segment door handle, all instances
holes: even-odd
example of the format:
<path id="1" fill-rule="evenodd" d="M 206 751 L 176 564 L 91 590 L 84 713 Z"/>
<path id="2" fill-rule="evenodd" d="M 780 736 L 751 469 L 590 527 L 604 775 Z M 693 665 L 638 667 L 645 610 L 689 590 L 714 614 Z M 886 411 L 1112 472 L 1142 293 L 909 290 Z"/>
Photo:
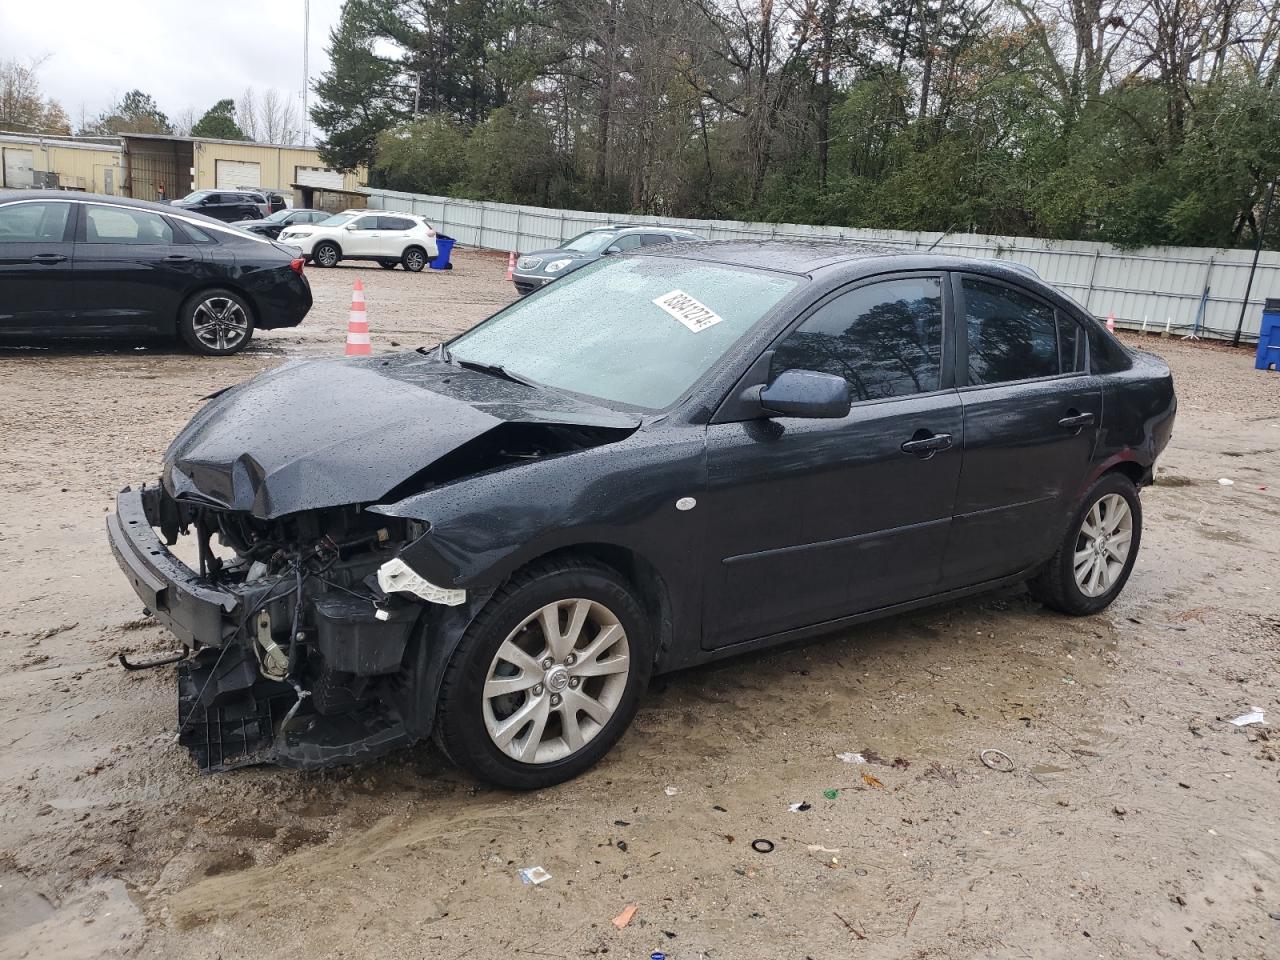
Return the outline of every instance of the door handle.
<path id="1" fill-rule="evenodd" d="M 953 445 L 953 437 L 949 434 L 931 434 L 924 430 L 918 430 L 912 439 L 901 444 L 901 448 L 904 453 L 914 455 L 924 459 L 931 457 L 936 453 L 950 449 Z"/>
<path id="2" fill-rule="evenodd" d="M 64 262 L 68 259 L 65 255 L 49 253 L 35 254 L 30 259 L 32 263 L 53 264 Z"/>
<path id="3" fill-rule="evenodd" d="M 193 258 L 185 255 L 168 255 L 163 258 L 163 262 L 173 263 L 188 262 L 192 262 Z"/>
<path id="4" fill-rule="evenodd" d="M 1058 425 L 1063 428 L 1068 429 L 1077 430 L 1083 427 L 1092 425 L 1095 421 L 1095 415 L 1091 412 L 1080 413 L 1073 410 L 1069 410 L 1068 415 L 1062 418 L 1058 421 Z"/>

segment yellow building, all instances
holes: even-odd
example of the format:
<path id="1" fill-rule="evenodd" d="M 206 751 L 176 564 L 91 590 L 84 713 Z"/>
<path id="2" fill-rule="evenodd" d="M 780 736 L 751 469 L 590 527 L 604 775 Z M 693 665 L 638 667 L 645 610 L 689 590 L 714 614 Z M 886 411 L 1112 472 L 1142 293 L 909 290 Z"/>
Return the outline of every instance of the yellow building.
<path id="1" fill-rule="evenodd" d="M 312 206 L 316 194 L 325 192 L 354 193 L 367 183 L 367 172 L 362 168 L 352 171 L 342 171 L 326 167 L 315 148 L 217 139 L 136 134 L 123 134 L 125 180 L 130 197 L 155 201 L 162 195 L 172 200 L 198 189 L 268 188 L 282 191 L 297 206 Z"/>
<path id="2" fill-rule="evenodd" d="M 114 195 L 122 194 L 124 189 L 123 145 L 118 138 L 65 138 L 20 134 L 0 133 L 0 188 L 59 188 Z"/>
<path id="3" fill-rule="evenodd" d="M 315 148 L 217 139 L 128 133 L 118 137 L 78 138 L 35 136 L 0 132 L 0 186 L 11 188 L 59 188 L 152 200 L 179 198 L 196 189 L 266 188 L 280 191 L 296 206 L 318 206 L 338 209 L 365 204 L 357 189 L 367 184 L 367 170 L 342 171 L 326 167 Z"/>

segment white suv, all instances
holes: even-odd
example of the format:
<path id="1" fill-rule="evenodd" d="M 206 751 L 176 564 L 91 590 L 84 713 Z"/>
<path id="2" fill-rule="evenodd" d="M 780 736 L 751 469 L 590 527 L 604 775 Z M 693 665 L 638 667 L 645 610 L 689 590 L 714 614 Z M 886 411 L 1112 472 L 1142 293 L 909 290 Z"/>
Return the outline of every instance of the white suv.
<path id="1" fill-rule="evenodd" d="M 332 267 L 344 259 L 370 260 L 378 262 L 384 269 L 393 269 L 398 262 L 411 272 L 421 271 L 437 254 L 436 234 L 428 222 L 417 215 L 375 210 L 348 210 L 315 224 L 301 224 L 284 229 L 278 237 L 279 242 L 299 248 L 310 261 L 322 267 Z"/>

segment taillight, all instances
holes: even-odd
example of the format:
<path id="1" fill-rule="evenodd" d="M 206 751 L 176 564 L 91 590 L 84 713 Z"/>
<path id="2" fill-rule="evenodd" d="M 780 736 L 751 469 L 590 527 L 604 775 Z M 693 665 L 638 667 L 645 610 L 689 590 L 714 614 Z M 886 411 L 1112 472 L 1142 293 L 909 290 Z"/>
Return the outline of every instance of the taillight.
<path id="1" fill-rule="evenodd" d="M 291 261 L 290 266 L 293 271 L 299 275 L 303 275 L 305 260 L 304 258 L 296 258 Z"/>

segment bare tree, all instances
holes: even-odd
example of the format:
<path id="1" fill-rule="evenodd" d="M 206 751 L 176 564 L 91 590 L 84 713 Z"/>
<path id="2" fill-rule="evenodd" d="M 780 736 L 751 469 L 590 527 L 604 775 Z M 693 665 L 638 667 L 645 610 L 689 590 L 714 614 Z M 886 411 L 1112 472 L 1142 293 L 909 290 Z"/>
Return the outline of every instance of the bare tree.
<path id="1" fill-rule="evenodd" d="M 296 107 L 290 95 L 281 93 L 274 88 L 267 88 L 260 93 L 251 88 L 246 88 L 236 105 L 235 111 L 237 123 L 248 139 L 261 142 L 279 144 L 298 143 L 301 137 L 301 127 Z"/>

